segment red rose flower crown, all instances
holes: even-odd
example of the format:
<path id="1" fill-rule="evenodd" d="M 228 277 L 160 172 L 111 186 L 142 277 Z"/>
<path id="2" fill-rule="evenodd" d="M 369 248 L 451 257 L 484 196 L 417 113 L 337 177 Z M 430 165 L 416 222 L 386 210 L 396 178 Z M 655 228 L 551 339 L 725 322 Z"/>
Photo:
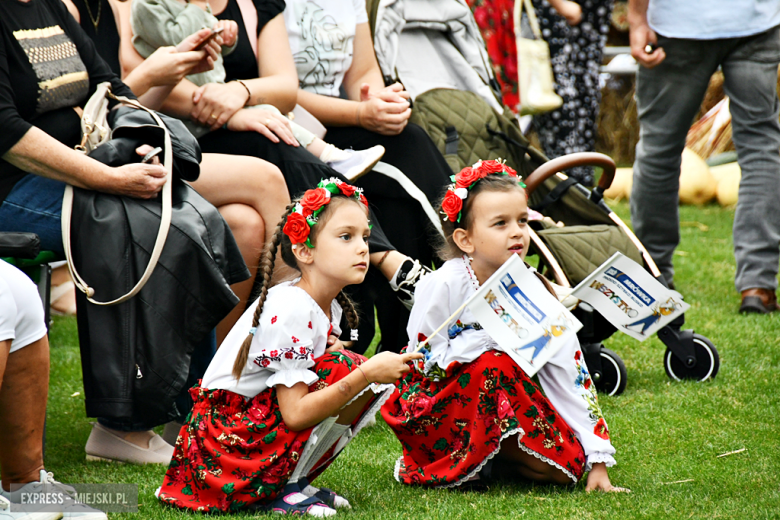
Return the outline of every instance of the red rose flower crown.
<path id="1" fill-rule="evenodd" d="M 368 207 L 368 202 L 362 193 L 362 189 L 346 183 L 336 178 L 330 178 L 319 181 L 318 188 L 307 190 L 296 205 L 293 212 L 289 215 L 282 231 L 290 238 L 294 248 L 299 244 L 303 243 L 310 248 L 314 247 L 310 239 L 311 227 L 317 223 L 319 215 L 325 206 L 330 202 L 332 194 L 342 194 L 348 197 L 353 197 Z"/>
<path id="2" fill-rule="evenodd" d="M 479 161 L 472 166 L 463 168 L 458 174 L 451 177 L 451 179 L 454 183 L 448 189 L 443 200 L 441 213 L 445 215 L 444 220 L 448 220 L 452 222 L 460 222 L 463 205 L 465 200 L 468 196 L 469 190 L 481 179 L 489 175 L 506 175 L 518 179 L 518 185 L 523 188 L 527 187 L 518 176 L 516 171 L 504 163 L 502 159 L 493 160 Z"/>

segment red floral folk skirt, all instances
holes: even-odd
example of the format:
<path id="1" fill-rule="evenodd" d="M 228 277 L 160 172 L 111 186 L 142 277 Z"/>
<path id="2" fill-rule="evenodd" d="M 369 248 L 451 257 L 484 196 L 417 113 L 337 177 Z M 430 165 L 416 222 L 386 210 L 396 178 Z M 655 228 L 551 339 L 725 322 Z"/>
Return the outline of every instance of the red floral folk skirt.
<path id="1" fill-rule="evenodd" d="M 211 511 L 236 511 L 253 504 L 265 504 L 274 499 L 284 487 L 294 470 L 313 427 L 297 432 L 289 430 L 283 420 L 277 401 L 275 388 L 268 389 L 248 401 L 241 395 L 225 390 L 210 390 L 195 386 L 190 391 L 195 405 L 179 434 L 169 468 L 166 472 L 159 497 L 161 501 L 183 508 L 206 512 Z M 367 359 L 347 350 L 327 354 L 315 360 L 314 372 L 321 378 L 310 386 L 310 391 L 320 390 L 343 378 Z M 316 473 L 321 473 L 332 461 L 328 452 L 320 459 L 327 462 L 318 467 Z"/>
<path id="2" fill-rule="evenodd" d="M 395 478 L 402 483 L 447 487 L 457 486 L 474 477 L 489 459 L 498 452 L 502 439 L 519 434 L 520 446 L 523 450 L 560 469 L 576 482 L 583 476 L 586 458 L 580 442 L 538 387 L 506 354 L 498 351 L 488 351 L 472 362 L 465 364 L 451 364 L 445 377 L 436 383 L 414 369 L 398 382 L 396 391 L 382 409 L 382 416 L 398 437 L 403 447 L 403 454 L 396 464 Z"/>

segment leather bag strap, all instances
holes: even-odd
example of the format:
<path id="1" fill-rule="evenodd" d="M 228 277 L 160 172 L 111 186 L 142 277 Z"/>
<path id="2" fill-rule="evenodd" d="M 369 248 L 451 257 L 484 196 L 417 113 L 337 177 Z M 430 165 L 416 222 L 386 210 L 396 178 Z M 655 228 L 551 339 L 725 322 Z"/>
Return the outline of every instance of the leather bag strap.
<path id="1" fill-rule="evenodd" d="M 105 306 L 118 304 L 128 300 L 140 292 L 151 276 L 160 257 L 165 244 L 170 226 L 172 214 L 172 148 L 170 135 L 168 129 L 156 113 L 137 102 L 122 96 L 115 96 L 108 91 L 106 96 L 125 104 L 148 112 L 164 131 L 164 158 L 163 165 L 166 171 L 165 181 L 162 191 L 162 211 L 160 225 L 153 250 L 148 264 L 142 276 L 136 284 L 128 293 L 111 301 L 103 302 L 94 299 L 95 289 L 89 286 L 78 273 L 73 262 L 71 247 L 71 224 L 73 200 L 73 189 L 71 185 L 66 185 L 63 201 L 61 221 L 63 242 L 68 267 L 72 278 L 77 288 L 85 294 L 89 302 L 96 305 Z"/>

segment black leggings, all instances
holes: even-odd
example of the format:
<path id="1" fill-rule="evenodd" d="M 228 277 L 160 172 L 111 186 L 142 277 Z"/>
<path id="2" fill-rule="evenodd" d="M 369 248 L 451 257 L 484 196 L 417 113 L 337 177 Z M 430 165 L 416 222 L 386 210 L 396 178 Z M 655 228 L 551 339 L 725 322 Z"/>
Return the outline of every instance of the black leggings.
<path id="1" fill-rule="evenodd" d="M 330 127 L 324 140 L 341 148 L 365 149 L 375 145 L 383 145 L 386 151 L 382 161 L 398 168 L 422 191 L 434 206 L 450 183 L 450 177 L 453 173 L 436 146 L 422 128 L 411 123 L 398 136 L 386 136 L 358 127 Z M 382 194 L 372 199 L 379 221 L 384 222 L 388 238 L 403 253 L 419 260 L 429 268 L 435 260 L 434 252 L 438 234 L 417 201 L 410 198 L 395 180 L 374 172 L 361 177 L 357 182 L 368 194 Z M 388 284 L 368 283 L 353 289 L 365 293 L 355 298 L 374 302 L 382 334 L 382 349 L 398 352 L 408 341 L 406 330 L 409 312 L 398 302 Z M 373 279 L 370 272 L 367 281 Z"/>
<path id="2" fill-rule="evenodd" d="M 410 179 L 426 196 L 433 205 L 442 196 L 452 173 L 446 161 L 425 132 L 417 125 L 409 124 L 398 136 L 386 136 L 358 127 L 330 127 L 324 140 L 341 148 L 365 149 L 380 144 L 387 150 L 381 161 L 396 167 Z M 432 243 L 436 238 L 436 231 L 417 201 L 411 198 L 396 181 L 382 174 L 372 172 L 360 178 L 356 184 L 364 189 L 367 196 L 372 195 L 372 202 L 379 220 L 385 223 L 385 230 L 390 241 L 397 246 L 398 250 L 430 266 L 434 257 Z"/>

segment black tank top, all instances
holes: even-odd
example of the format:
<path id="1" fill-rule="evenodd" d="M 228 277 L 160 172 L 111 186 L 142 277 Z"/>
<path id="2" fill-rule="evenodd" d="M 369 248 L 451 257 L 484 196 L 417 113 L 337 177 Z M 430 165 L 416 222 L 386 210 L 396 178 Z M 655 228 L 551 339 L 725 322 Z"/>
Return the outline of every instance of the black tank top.
<path id="1" fill-rule="evenodd" d="M 120 37 L 113 11 L 107 0 L 72 0 L 80 15 L 80 25 L 92 41 L 96 43 L 96 47 L 99 54 L 108 64 L 114 73 L 121 77 L 121 67 L 119 59 Z M 89 11 L 87 8 L 88 1 Z"/>
<path id="2" fill-rule="evenodd" d="M 258 62 L 252 50 L 244 24 L 240 9 L 236 0 L 229 0 L 223 12 L 216 15 L 219 20 L 233 20 L 237 22 L 239 27 L 239 40 L 235 50 L 230 54 L 224 57 L 224 66 L 226 70 L 226 81 L 238 79 L 253 79 L 258 77 Z M 264 26 L 275 17 L 284 11 L 285 5 L 284 0 L 252 0 L 257 11 L 258 21 L 257 34 L 253 35 L 253 39 L 257 39 Z"/>

